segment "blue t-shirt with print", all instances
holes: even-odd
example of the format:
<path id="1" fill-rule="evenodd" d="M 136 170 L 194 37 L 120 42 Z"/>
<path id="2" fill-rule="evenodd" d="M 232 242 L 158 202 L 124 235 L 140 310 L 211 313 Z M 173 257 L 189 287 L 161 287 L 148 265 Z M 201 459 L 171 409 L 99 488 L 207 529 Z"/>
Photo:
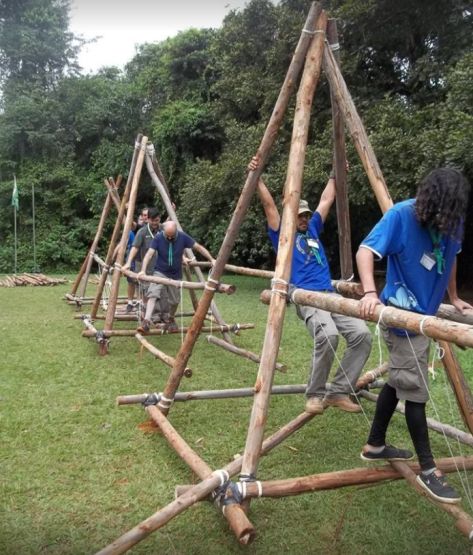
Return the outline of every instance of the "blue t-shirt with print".
<path id="1" fill-rule="evenodd" d="M 370 249 L 378 259 L 388 256 L 387 267 L 386 284 L 380 296 L 382 303 L 419 313 L 431 315 L 435 314 L 444 297 L 455 258 L 461 247 L 460 242 L 443 234 L 440 238 L 439 247 L 445 262 L 444 270 L 439 274 L 436 259 L 433 253 L 434 247 L 432 236 L 428 229 L 420 224 L 415 215 L 415 199 L 410 199 L 394 205 L 383 217 L 362 242 L 360 246 Z"/>
<path id="2" fill-rule="evenodd" d="M 290 283 L 295 286 L 304 290 L 321 291 L 333 291 L 330 272 L 324 249 L 319 237 L 323 230 L 323 223 L 321 215 L 315 211 L 309 222 L 307 233 L 296 232 L 292 261 Z M 280 230 L 274 230 L 268 227 L 268 234 L 275 250 L 277 253 Z"/>
<path id="3" fill-rule="evenodd" d="M 151 244 L 150 248 L 157 250 L 156 262 L 154 270 L 159 272 L 172 279 L 182 279 L 182 259 L 183 253 L 186 248 L 191 248 L 195 245 L 195 240 L 183 231 L 177 231 L 174 239 L 170 241 L 165 237 L 164 232 L 160 231 L 154 238 Z"/>

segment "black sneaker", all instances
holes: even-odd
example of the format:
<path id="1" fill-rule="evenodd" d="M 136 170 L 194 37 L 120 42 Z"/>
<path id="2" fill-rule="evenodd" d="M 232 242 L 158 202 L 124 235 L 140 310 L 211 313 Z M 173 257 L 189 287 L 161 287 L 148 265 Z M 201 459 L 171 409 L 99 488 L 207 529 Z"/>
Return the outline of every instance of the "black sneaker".
<path id="1" fill-rule="evenodd" d="M 126 314 L 129 314 L 134 311 L 135 308 L 132 303 L 127 303 L 126 308 Z"/>
<path id="2" fill-rule="evenodd" d="M 442 475 L 438 476 L 433 472 L 430 474 L 426 475 L 422 473 L 417 476 L 416 481 L 430 496 L 438 501 L 451 504 L 460 502 L 461 498 L 453 488 L 447 484 L 446 476 Z"/>
<path id="3" fill-rule="evenodd" d="M 360 454 L 361 459 L 367 461 L 390 460 L 397 461 L 395 460 L 404 461 L 414 459 L 414 455 L 410 450 L 400 449 L 390 445 L 385 445 L 384 449 L 380 452 L 376 453 L 368 451 L 362 451 Z"/>

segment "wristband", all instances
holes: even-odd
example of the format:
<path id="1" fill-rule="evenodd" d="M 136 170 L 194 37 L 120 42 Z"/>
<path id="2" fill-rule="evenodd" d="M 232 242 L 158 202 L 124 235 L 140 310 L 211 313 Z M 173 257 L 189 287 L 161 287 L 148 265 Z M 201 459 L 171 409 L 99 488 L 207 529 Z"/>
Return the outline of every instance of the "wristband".
<path id="1" fill-rule="evenodd" d="M 375 290 L 371 290 L 369 291 L 364 291 L 363 296 L 367 295 L 368 294 L 373 293 L 377 294 L 377 291 Z"/>

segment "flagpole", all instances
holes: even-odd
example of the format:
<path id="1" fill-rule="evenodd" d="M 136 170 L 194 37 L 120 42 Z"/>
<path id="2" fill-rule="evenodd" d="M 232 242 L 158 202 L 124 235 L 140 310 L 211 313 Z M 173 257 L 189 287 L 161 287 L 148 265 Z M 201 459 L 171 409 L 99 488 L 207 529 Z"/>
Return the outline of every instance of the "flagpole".
<path id="1" fill-rule="evenodd" d="M 35 222 L 35 192 L 34 181 L 32 184 L 32 209 L 33 231 L 33 257 L 34 261 L 33 266 L 33 271 L 34 273 L 38 272 L 38 270 L 36 262 L 36 243 Z"/>

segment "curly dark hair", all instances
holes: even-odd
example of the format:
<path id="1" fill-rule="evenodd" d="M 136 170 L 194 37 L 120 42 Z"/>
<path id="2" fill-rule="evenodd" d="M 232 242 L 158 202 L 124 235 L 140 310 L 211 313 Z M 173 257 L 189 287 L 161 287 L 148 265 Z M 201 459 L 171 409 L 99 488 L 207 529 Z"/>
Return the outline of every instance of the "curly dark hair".
<path id="1" fill-rule="evenodd" d="M 424 226 L 433 228 L 447 235 L 460 240 L 463 234 L 463 224 L 468 203 L 469 184 L 461 172 L 452 168 L 438 168 L 429 173 L 419 184 L 416 196 L 415 208 L 418 221 Z"/>

